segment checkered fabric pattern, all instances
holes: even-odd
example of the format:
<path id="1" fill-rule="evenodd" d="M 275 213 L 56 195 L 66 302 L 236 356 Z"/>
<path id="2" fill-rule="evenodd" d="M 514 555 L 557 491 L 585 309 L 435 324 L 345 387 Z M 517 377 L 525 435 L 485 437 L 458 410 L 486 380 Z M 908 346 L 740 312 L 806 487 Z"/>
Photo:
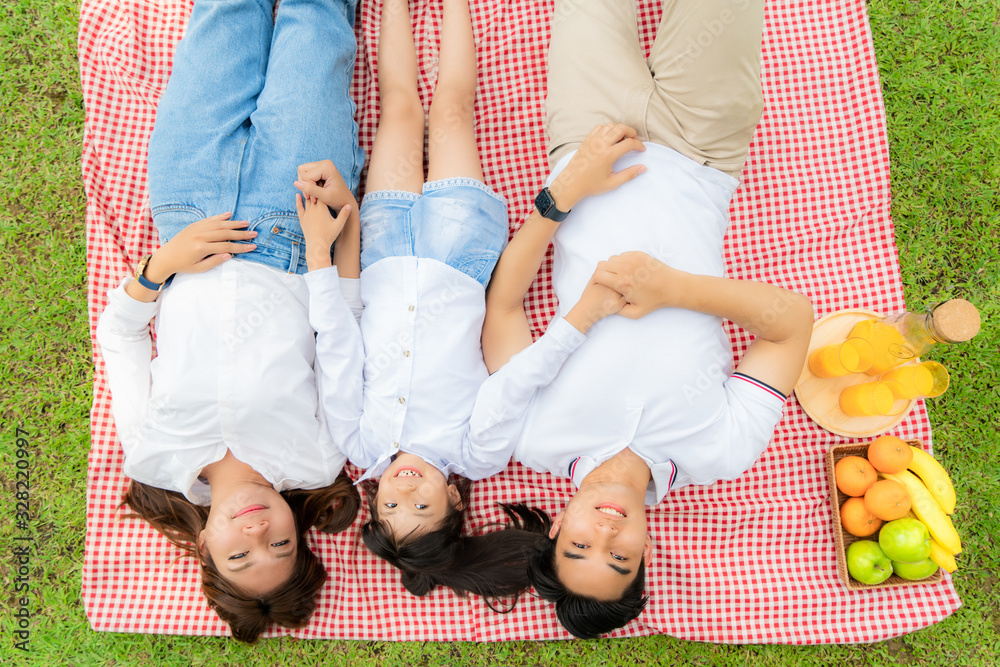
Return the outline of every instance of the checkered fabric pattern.
<path id="1" fill-rule="evenodd" d="M 763 79 L 766 107 L 731 214 L 724 259 L 730 277 L 771 282 L 810 295 L 819 316 L 848 307 L 894 312 L 904 307 L 889 209 L 889 162 L 879 81 L 863 0 L 775 1 L 768 2 L 763 44 Z M 920 629 L 949 615 L 961 604 L 948 576 L 939 584 L 850 593 L 838 580 L 823 456 L 830 446 L 844 441 L 813 424 L 792 397 L 770 445 L 758 463 L 736 481 L 678 490 L 648 513 L 655 547 L 647 585 L 651 605 L 639 619 L 614 634 L 619 637 L 664 633 L 692 640 L 734 643 L 828 643 L 876 641 Z M 83 165 L 87 196 L 89 311 L 92 330 L 106 303 L 106 293 L 158 244 L 148 209 L 145 162 L 147 139 L 191 5 L 188 0 L 83 0 L 78 47 L 87 113 Z M 102 631 L 224 636 L 229 631 L 203 601 L 197 567 L 141 521 L 124 519 L 116 509 L 125 483 L 100 350 L 96 347 L 83 600 L 92 628 Z M 270 635 L 377 640 L 498 640 L 568 638 L 545 603 L 526 594 L 510 615 L 493 614 L 479 599 L 462 599 L 442 589 L 421 600 L 405 593 L 394 570 L 365 551 L 356 526 L 338 537 L 313 533 L 311 542 L 331 574 L 309 627 L 300 631 L 273 630 Z M 543 107 L 551 2 L 472 0 L 472 11 L 480 61 L 480 86 L 476 112 L 486 182 L 509 200 L 512 232 L 524 219 L 547 172 Z M 494 502 L 529 502 L 555 514 L 572 494 L 571 483 L 512 465 L 492 479 L 476 484 L 468 524 L 474 528 L 502 518 Z M 363 1 L 358 20 L 359 59 L 354 86 L 363 148 L 369 152 L 379 114 L 373 77 L 380 3 Z M 435 82 L 441 6 L 429 0 L 411 0 L 425 103 Z M 556 306 L 547 260 L 526 302 L 536 334 L 544 329 Z M 921 404 L 893 433 L 930 442 L 930 425 Z M 639 32 L 648 49 L 659 15 L 659 0 L 639 0 Z M 728 326 L 736 360 L 750 343 L 747 332 Z"/>

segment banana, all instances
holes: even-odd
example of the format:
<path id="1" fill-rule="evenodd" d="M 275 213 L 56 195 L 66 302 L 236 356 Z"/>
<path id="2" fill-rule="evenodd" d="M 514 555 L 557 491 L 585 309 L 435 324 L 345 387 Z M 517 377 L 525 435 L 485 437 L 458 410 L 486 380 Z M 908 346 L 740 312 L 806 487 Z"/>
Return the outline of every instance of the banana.
<path id="1" fill-rule="evenodd" d="M 938 566 L 950 573 L 957 569 L 957 564 L 954 555 L 936 541 L 932 539 L 930 557 Z"/>
<path id="2" fill-rule="evenodd" d="M 912 503 L 912 509 L 917 516 L 927 527 L 933 539 L 953 554 L 959 554 L 961 550 L 961 542 L 958 534 L 950 518 L 933 498 L 928 490 L 918 478 L 907 470 L 896 473 L 887 473 L 886 477 L 893 479 L 904 485 L 908 492 Z"/>
<path id="3" fill-rule="evenodd" d="M 950 515 L 954 513 L 956 502 L 956 493 L 948 474 L 938 461 L 919 447 L 911 446 L 913 457 L 909 469 L 921 479 L 933 498 L 937 501 L 946 514 Z"/>

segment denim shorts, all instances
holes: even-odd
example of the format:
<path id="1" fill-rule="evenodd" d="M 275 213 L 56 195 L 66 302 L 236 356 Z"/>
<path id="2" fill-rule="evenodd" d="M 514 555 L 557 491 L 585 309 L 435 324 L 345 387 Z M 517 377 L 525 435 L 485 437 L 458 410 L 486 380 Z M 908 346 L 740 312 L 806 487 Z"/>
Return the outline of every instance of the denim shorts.
<path id="1" fill-rule="evenodd" d="M 412 256 L 437 260 L 471 277 L 485 287 L 508 238 L 508 218 L 506 201 L 482 182 L 472 178 L 458 177 L 424 183 L 422 194 L 402 191 L 385 190 L 366 193 L 360 211 L 362 233 L 361 270 L 383 259 L 398 256 Z"/>

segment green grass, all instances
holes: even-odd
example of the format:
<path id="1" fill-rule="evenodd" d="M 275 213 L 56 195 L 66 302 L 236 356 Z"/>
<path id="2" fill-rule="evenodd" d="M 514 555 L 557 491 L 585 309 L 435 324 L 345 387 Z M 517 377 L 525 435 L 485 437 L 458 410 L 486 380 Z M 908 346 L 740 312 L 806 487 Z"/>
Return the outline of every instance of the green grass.
<path id="1" fill-rule="evenodd" d="M 33 531 L 38 550 L 33 559 L 32 665 L 382 664 L 387 665 L 491 664 L 613 665 L 617 664 L 772 665 L 991 665 L 1000 653 L 1000 515 L 1000 420 L 994 407 L 1000 403 L 995 370 L 1000 364 L 997 330 L 1000 239 L 1000 6 L 981 0 L 871 0 L 869 7 L 887 107 L 892 166 L 893 209 L 907 302 L 918 305 L 960 295 L 978 304 L 986 320 L 983 332 L 971 343 L 932 354 L 952 371 L 953 388 L 930 404 L 937 453 L 956 480 L 962 510 L 955 518 L 966 545 L 955 582 L 964 605 L 955 615 L 925 630 L 874 645 L 801 647 L 708 645 L 661 637 L 627 640 L 496 644 L 267 641 L 250 648 L 225 639 L 95 633 L 89 629 L 80 600 L 92 368 L 86 309 L 84 217 L 85 201 L 80 176 L 83 111 L 76 57 L 77 3 L 65 1 L 11 0 L 0 5 L 0 250 L 4 262 L 0 279 L 0 450 L 3 454 L 0 577 L 4 604 L 0 613 L 0 663 L 21 655 L 12 648 L 12 614 L 16 606 L 10 550 L 14 512 L 13 453 L 17 426 L 30 431 Z"/>

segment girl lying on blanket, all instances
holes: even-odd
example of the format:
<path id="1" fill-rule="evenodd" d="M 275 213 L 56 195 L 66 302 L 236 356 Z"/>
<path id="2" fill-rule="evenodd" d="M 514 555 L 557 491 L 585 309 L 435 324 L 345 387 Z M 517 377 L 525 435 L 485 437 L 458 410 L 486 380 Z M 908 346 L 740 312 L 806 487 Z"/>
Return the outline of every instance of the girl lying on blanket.
<path id="1" fill-rule="evenodd" d="M 507 466 L 510 456 L 504 442 L 483 442 L 471 448 L 468 425 L 477 392 L 487 375 L 480 344 L 485 305 L 484 288 L 507 238 L 507 210 L 504 200 L 485 185 L 475 137 L 473 107 L 477 83 L 476 52 L 467 0 L 444 0 L 437 87 L 429 113 L 428 182 L 423 179 L 424 113 L 417 86 L 418 71 L 407 1 L 385 0 L 377 52 L 381 113 L 361 208 L 364 365 L 364 406 L 358 438 L 343 445 L 352 463 L 366 470 L 361 479 L 372 515 L 361 531 L 367 548 L 402 571 L 402 582 L 412 594 L 424 595 L 438 584 L 484 596 L 488 600 L 516 594 L 527 587 L 523 547 L 537 544 L 537 535 L 520 529 L 540 525 L 539 514 L 524 506 L 503 507 L 511 524 L 508 529 L 471 537 L 462 537 L 463 517 L 469 506 L 469 481 L 489 477 Z M 327 179 L 333 172 L 318 169 L 297 185 L 307 196 L 334 205 L 309 179 Z"/>
<path id="2" fill-rule="evenodd" d="M 622 626 L 639 615 L 644 606 L 644 573 L 653 553 L 644 507 L 660 502 L 670 489 L 737 477 L 753 465 L 770 440 L 785 399 L 801 372 L 811 333 L 813 313 L 808 298 L 773 285 L 722 278 L 727 212 L 762 106 L 758 72 L 763 2 L 739 0 L 690 0 L 667 3 L 648 61 L 636 37 L 635 3 L 557 1 L 550 45 L 547 120 L 553 173 L 532 214 L 506 248 L 490 285 L 482 343 L 491 378 L 484 384 L 471 427 L 476 438 L 510 440 L 515 460 L 537 471 L 571 478 L 579 490 L 548 528 L 543 548 L 529 556 L 529 576 L 540 596 L 554 602 L 559 621 L 575 636 L 594 637 Z M 551 241 L 556 246 L 552 280 L 561 307 L 543 337 L 533 344 L 522 302 Z M 757 335 L 733 374 L 732 351 L 722 329 L 723 317 Z M 698 33 L 713 20 L 725 33 L 703 45 Z M 698 53 L 688 52 L 697 37 Z"/>
<path id="3" fill-rule="evenodd" d="M 355 317 L 344 296 L 358 289 L 358 206 L 343 205 L 335 221 L 303 229 L 293 209 L 297 165 L 333 155 L 339 179 L 323 183 L 330 199 L 351 203 L 363 161 L 348 91 L 356 52 L 352 0 L 282 0 L 275 21 L 270 0 L 197 0 L 159 107 L 149 150 L 150 204 L 163 246 L 139 263 L 134 280 L 127 278 L 112 292 L 97 329 L 113 401 L 113 413 L 125 457 L 124 471 L 132 480 L 123 503 L 200 562 L 204 595 L 237 639 L 252 642 L 273 622 L 291 628 L 302 627 L 312 614 L 327 572 L 306 541 L 309 527 L 332 533 L 350 526 L 360 506 L 360 496 L 342 471 L 346 458 L 336 443 L 354 436 L 360 411 L 361 341 Z M 337 243 L 337 267 L 306 273 L 306 255 L 327 254 L 340 230 L 354 242 Z M 152 362 L 149 322 L 155 315 L 158 355 Z M 317 347 L 328 349 L 322 373 L 314 365 Z"/>

